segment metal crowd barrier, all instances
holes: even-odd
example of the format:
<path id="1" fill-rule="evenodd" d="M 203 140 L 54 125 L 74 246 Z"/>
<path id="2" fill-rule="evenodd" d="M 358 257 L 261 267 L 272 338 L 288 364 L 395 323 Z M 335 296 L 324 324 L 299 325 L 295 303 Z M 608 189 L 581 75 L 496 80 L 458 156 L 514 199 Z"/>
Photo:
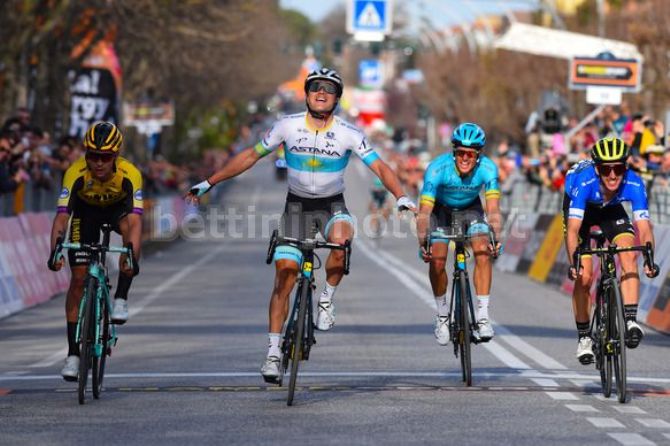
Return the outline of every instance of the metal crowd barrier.
<path id="1" fill-rule="evenodd" d="M 531 183 L 523 179 L 510 178 L 509 182 L 502 185 L 501 204 L 501 210 L 506 213 L 514 212 L 549 214 L 554 214 L 562 211 L 563 191 L 553 191 L 541 185 Z M 649 206 L 652 222 L 656 224 L 670 224 L 670 187 L 662 185 L 653 185 L 648 194 Z"/>

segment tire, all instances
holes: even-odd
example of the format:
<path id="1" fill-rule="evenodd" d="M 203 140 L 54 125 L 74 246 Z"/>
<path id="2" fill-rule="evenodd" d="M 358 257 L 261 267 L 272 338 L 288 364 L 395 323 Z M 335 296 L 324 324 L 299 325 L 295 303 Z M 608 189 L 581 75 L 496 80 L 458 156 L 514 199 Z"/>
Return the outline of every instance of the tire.
<path id="1" fill-rule="evenodd" d="M 85 393 L 88 376 L 88 372 L 91 365 L 91 361 L 95 332 L 95 303 L 97 284 L 97 280 L 92 277 L 88 277 L 86 283 L 84 296 L 85 302 L 81 323 L 79 347 L 80 351 L 80 359 L 78 379 L 78 396 L 79 404 L 85 404 Z"/>
<path id="2" fill-rule="evenodd" d="M 459 340 L 462 374 L 462 379 L 468 387 L 472 386 L 471 344 L 471 334 L 468 281 L 465 275 L 462 271 L 459 278 L 460 305 L 459 306 L 459 319 L 461 338 Z"/>
<path id="3" fill-rule="evenodd" d="M 301 279 L 302 283 L 300 289 L 300 293 L 296 295 L 300 299 L 299 304 L 298 314 L 295 322 L 293 344 L 291 351 L 291 367 L 288 391 L 287 405 L 292 407 L 297 379 L 299 364 L 302 359 L 303 349 L 303 341 L 305 326 L 306 315 L 307 311 L 308 295 L 311 291 L 309 284 L 303 279 Z"/>
<path id="4" fill-rule="evenodd" d="M 600 372 L 601 382 L 601 389 L 605 398 L 610 398 L 612 387 L 612 356 L 606 351 L 609 344 L 608 309 L 609 307 L 607 299 L 604 299 L 601 305 L 596 306 L 596 311 L 594 315 L 595 319 L 595 332 L 593 337 L 596 341 L 596 356 L 597 366 Z M 597 299 L 603 298 L 599 295 Z"/>
<path id="5" fill-rule="evenodd" d="M 616 383 L 618 401 L 625 404 L 627 397 L 626 353 L 625 339 L 626 327 L 622 297 L 618 286 L 613 286 L 610 296 L 610 337 L 613 339 L 615 346 L 613 358 L 614 372 Z"/>
<path id="6" fill-rule="evenodd" d="M 94 356 L 92 360 L 92 385 L 93 395 L 95 399 L 99 398 L 101 393 L 105 370 L 106 358 L 108 356 L 109 348 L 108 343 L 110 342 L 109 323 L 109 310 L 107 304 L 107 300 L 103 299 L 101 304 L 100 313 L 100 320 L 99 320 L 102 333 L 101 332 L 100 342 L 102 346 L 100 357 Z"/>

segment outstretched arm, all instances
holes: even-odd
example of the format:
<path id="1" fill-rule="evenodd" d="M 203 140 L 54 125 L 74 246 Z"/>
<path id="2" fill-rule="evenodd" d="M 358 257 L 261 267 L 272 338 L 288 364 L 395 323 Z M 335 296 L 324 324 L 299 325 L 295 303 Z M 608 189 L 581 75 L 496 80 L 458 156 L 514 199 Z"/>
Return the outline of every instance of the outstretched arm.
<path id="1" fill-rule="evenodd" d="M 399 202 L 399 206 L 405 206 L 414 213 L 417 211 L 416 206 L 408 199 L 403 191 L 397 176 L 389 166 L 382 159 L 377 159 L 368 166 L 380 179 L 388 191 L 392 193 L 395 197 L 397 199 L 404 197 L 405 202 Z"/>

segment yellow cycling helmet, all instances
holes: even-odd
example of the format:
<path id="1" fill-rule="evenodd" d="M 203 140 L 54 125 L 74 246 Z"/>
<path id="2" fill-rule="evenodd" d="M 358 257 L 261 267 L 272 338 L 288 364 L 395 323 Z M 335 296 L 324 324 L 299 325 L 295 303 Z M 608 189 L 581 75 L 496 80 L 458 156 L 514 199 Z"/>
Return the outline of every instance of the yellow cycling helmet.
<path id="1" fill-rule="evenodd" d="M 609 137 L 598 140 L 591 149 L 591 156 L 594 162 L 598 164 L 603 163 L 613 163 L 620 162 L 625 163 L 629 155 L 629 149 L 626 143 L 622 139 L 613 137 Z"/>
<path id="2" fill-rule="evenodd" d="M 108 122 L 101 121 L 93 124 L 86 133 L 83 144 L 85 149 L 88 151 L 111 153 L 110 152 L 115 154 L 119 152 L 123 141 L 123 135 L 115 124 Z"/>

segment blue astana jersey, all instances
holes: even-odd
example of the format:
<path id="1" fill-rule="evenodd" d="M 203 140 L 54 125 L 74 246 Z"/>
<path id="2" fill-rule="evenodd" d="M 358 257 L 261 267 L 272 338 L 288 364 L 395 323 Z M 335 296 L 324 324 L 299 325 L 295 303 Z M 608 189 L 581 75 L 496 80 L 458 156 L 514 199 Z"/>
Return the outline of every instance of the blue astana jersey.
<path id="1" fill-rule="evenodd" d="M 480 154 L 478 162 L 472 172 L 465 177 L 461 176 L 456 167 L 453 153 L 447 153 L 438 157 L 429 164 L 424 176 L 424 183 L 420 198 L 422 204 L 433 204 L 437 202 L 448 207 L 456 209 L 464 209 L 479 199 L 480 191 L 484 189 L 486 198 L 496 198 L 500 196 L 500 192 L 498 184 L 498 168 L 488 157 Z"/>

